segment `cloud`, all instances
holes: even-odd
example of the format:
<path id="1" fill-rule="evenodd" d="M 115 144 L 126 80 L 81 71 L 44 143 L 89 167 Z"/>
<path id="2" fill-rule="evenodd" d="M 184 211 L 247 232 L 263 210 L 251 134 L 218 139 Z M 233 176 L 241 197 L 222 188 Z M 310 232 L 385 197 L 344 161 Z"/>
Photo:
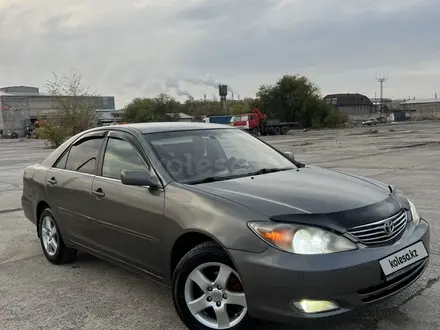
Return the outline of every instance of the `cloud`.
<path id="1" fill-rule="evenodd" d="M 185 64 L 190 67 L 204 71 L 215 67 L 217 71 L 233 72 L 238 68 L 243 74 L 258 71 L 262 73 L 300 68 L 305 68 L 334 73 L 344 70 L 375 69 L 379 66 L 396 67 L 407 66 L 421 59 L 430 60 L 438 57 L 440 45 L 435 42 L 440 26 L 437 19 L 440 12 L 440 1 L 420 1 L 416 7 L 417 1 L 393 1 L 394 6 L 389 2 L 366 1 L 357 0 L 352 8 L 347 1 L 323 1 L 311 0 L 301 7 L 298 1 L 286 2 L 276 10 L 260 9 L 261 24 L 266 27 L 263 34 L 260 29 L 242 29 L 248 22 L 239 20 L 241 16 L 240 12 L 233 14 L 220 23 L 216 22 L 206 29 L 203 38 L 194 41 L 198 44 L 208 43 L 209 47 L 200 47 L 196 55 L 186 58 Z M 205 9 L 195 8 L 184 13 L 182 17 L 191 20 L 202 12 L 208 17 L 214 17 L 214 12 L 219 9 L 212 4 L 206 4 Z M 232 4 L 233 0 L 222 0 L 223 5 Z M 249 15 L 250 20 L 259 21 L 260 17 Z M 273 3 L 273 1 L 258 0 L 263 3 Z M 228 26 L 227 30 L 221 30 L 223 26 Z M 267 25 L 263 22 L 274 22 Z M 331 6 L 337 3 L 341 6 Z"/>
<path id="2" fill-rule="evenodd" d="M 440 47 L 436 41 L 439 28 L 440 1 L 436 0 L 287 0 L 116 0 L 111 2 L 102 0 L 57 0 L 0 0 L 0 85 L 21 84 L 43 86 L 53 71 L 62 74 L 74 68 L 82 73 L 86 82 L 103 95 L 115 94 L 118 106 L 122 106 L 135 96 L 150 96 L 163 92 L 184 98 L 190 95 L 197 97 L 215 92 L 219 82 L 233 86 L 235 92 L 243 96 L 253 96 L 260 84 L 273 83 L 282 73 L 304 73 L 318 83 L 323 92 L 360 92 L 373 96 L 378 87 L 375 78 L 378 69 L 386 69 L 391 77 L 385 86 L 385 95 L 397 97 L 411 95 L 429 98 L 437 87 Z"/>

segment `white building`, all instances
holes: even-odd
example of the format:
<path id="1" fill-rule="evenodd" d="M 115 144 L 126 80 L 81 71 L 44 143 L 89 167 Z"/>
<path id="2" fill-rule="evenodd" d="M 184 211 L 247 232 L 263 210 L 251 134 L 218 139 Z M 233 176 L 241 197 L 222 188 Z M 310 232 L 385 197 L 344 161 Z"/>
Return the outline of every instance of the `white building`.
<path id="1" fill-rule="evenodd" d="M 54 104 L 52 96 L 44 94 L 40 94 L 38 88 L 26 86 L 13 86 L 9 87 L 0 88 L 0 135 L 5 133 L 16 132 L 19 136 L 23 136 L 26 125 L 38 119 L 45 119 L 55 115 L 59 112 L 54 108 Z M 108 110 L 110 109 L 115 110 L 115 100 L 113 96 L 101 96 L 96 98 L 98 108 Z"/>
<path id="2" fill-rule="evenodd" d="M 405 111 L 408 117 L 412 119 L 420 120 L 425 119 L 440 119 L 440 99 L 436 98 L 430 99 L 413 99 L 405 100 L 400 103 L 401 109 Z"/>

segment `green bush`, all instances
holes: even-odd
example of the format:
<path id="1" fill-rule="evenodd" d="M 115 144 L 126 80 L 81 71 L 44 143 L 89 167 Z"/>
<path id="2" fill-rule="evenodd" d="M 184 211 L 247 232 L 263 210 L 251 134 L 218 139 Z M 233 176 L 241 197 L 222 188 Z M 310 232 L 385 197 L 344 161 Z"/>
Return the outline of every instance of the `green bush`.
<path id="1" fill-rule="evenodd" d="M 67 129 L 54 123 L 45 121 L 47 122 L 40 122 L 39 127 L 35 130 L 35 135 L 38 139 L 42 139 L 47 140 L 50 144 L 52 148 L 57 148 L 67 139 L 69 135 Z"/>
<path id="2" fill-rule="evenodd" d="M 348 118 L 346 114 L 335 108 L 333 108 L 328 111 L 325 119 L 324 122 L 325 127 L 332 128 L 336 128 L 343 127 L 344 125 L 348 120 Z"/>

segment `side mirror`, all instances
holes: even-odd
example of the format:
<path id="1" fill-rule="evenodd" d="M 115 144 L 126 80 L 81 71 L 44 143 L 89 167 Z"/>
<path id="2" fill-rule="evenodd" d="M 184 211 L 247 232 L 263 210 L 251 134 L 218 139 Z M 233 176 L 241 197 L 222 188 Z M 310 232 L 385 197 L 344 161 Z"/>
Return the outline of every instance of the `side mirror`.
<path id="1" fill-rule="evenodd" d="M 152 176 L 151 175 L 148 171 L 140 170 L 123 170 L 121 173 L 121 181 L 124 185 L 141 186 L 147 186 L 151 188 L 156 188 L 159 186 L 159 182 L 157 178 Z"/>
<path id="2" fill-rule="evenodd" d="M 293 161 L 295 160 L 294 157 L 294 156 L 292 152 L 284 152 L 284 153 L 287 157 Z"/>

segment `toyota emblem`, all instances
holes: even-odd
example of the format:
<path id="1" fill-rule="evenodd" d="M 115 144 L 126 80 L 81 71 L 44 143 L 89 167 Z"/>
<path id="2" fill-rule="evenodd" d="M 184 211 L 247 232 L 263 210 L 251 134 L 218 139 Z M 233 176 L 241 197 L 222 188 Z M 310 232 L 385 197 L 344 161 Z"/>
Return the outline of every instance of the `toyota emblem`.
<path id="1" fill-rule="evenodd" d="M 389 220 L 390 221 L 385 222 L 383 228 L 384 232 L 389 236 L 391 236 L 393 234 L 394 230 L 394 225 L 393 221 Z"/>

